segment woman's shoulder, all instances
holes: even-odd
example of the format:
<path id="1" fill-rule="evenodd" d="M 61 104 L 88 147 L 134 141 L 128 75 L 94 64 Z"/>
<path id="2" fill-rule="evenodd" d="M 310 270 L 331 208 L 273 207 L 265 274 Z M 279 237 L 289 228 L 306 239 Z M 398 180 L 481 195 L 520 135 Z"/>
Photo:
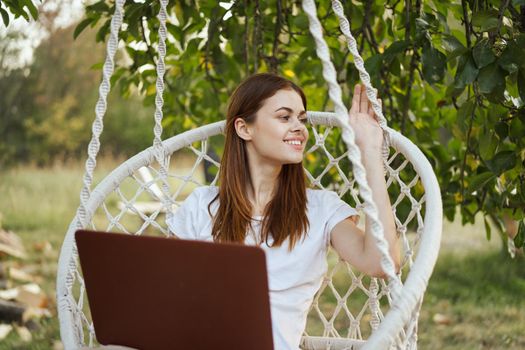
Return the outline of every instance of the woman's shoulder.
<path id="1" fill-rule="evenodd" d="M 218 192 L 218 187 L 216 186 L 200 186 L 195 188 L 194 188 L 190 194 L 188 195 L 184 201 L 196 202 L 199 203 L 203 201 L 209 201 L 215 197 Z"/>
<path id="2" fill-rule="evenodd" d="M 204 185 L 196 187 L 193 191 L 193 193 L 195 193 L 201 196 L 211 195 L 215 195 L 217 194 L 219 190 L 218 186 Z"/>
<path id="3" fill-rule="evenodd" d="M 339 198 L 339 195 L 334 191 L 323 189 L 312 189 L 308 188 L 307 191 L 307 196 L 308 200 L 314 202 L 311 204 L 321 204 L 326 200 Z"/>

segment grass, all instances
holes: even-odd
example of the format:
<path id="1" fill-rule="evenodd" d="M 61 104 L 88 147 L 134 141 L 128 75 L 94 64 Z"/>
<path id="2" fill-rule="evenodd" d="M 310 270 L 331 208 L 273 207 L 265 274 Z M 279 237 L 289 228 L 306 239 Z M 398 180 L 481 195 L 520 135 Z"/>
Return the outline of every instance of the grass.
<path id="1" fill-rule="evenodd" d="M 429 285 L 421 312 L 419 326 L 419 349 L 525 349 L 525 262 L 523 258 L 511 259 L 501 252 L 500 243 L 497 238 L 487 243 L 481 218 L 478 225 L 462 227 L 457 223 L 445 223 L 443 242 L 439 260 Z M 36 321 L 32 343 L 23 343 L 14 331 L 0 343 L 0 349 L 52 349 L 59 346 L 59 334 L 54 301 L 56 262 L 63 237 L 78 205 L 79 192 L 82 181 L 83 163 L 42 169 L 28 166 L 0 172 L 0 212 L 3 216 L 2 226 L 21 235 L 29 254 L 28 260 L 19 263 L 24 266 L 30 266 L 43 280 L 41 284 L 50 299 L 53 318 Z M 113 161 L 101 161 L 95 176 L 96 183 L 114 167 Z M 437 313 L 448 319 L 448 325 L 436 324 L 433 319 Z M 42 242 L 50 242 L 52 251 L 42 251 Z M 324 307 L 329 308 L 330 301 L 327 297 Z"/>

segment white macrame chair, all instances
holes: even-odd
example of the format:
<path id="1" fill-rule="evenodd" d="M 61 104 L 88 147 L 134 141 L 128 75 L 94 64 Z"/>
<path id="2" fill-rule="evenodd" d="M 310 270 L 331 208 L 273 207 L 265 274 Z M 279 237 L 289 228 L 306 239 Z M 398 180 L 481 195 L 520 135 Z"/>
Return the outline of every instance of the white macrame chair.
<path id="1" fill-rule="evenodd" d="M 442 228 L 442 206 L 439 186 L 431 165 L 420 150 L 407 138 L 388 127 L 346 19 L 339 1 L 333 0 L 332 5 L 367 93 L 384 133 L 384 167 L 397 229 L 403 248 L 402 273 L 396 274 L 368 184 L 359 149 L 354 142 L 354 134 L 347 121 L 348 112 L 342 102 L 341 92 L 316 13 L 314 0 L 303 0 L 303 8 L 309 18 L 310 30 L 316 42 L 317 53 L 323 64 L 323 76 L 328 83 L 329 95 L 335 106 L 335 113 L 308 111 L 308 118 L 312 126 L 313 144 L 306 153 L 321 154 L 326 165 L 320 174 L 312 174 L 305 168 L 312 187 L 332 189 L 349 199 L 353 205 L 371 219 L 373 235 L 382 254 L 381 264 L 388 277 L 388 281 L 368 277 L 356 272 L 345 262 L 338 260 L 334 253 L 330 253 L 331 266 L 311 307 L 307 327 L 301 343 L 302 349 L 415 349 L 417 345 L 417 321 L 425 290 L 438 255 Z M 160 0 L 156 108 L 153 146 L 127 160 L 108 175 L 91 191 L 106 105 L 118 42 L 118 35 L 122 22 L 124 0 L 117 0 L 112 21 L 95 120 L 93 125 L 79 207 L 65 236 L 60 254 L 57 277 L 57 303 L 61 336 L 65 349 L 75 349 L 83 345 L 96 346 L 94 330 L 87 306 L 83 279 L 79 267 L 74 235 L 76 229 L 87 228 L 136 234 L 170 234 L 159 214 L 174 210 L 176 201 L 186 186 L 205 185 L 196 173 L 204 159 L 216 166 L 218 174 L 220 164 L 207 155 L 208 144 L 214 138 L 222 138 L 224 121 L 202 126 L 161 142 L 166 28 L 166 8 L 168 0 Z M 172 153 L 187 150 L 197 158 L 188 173 L 177 172 L 177 164 L 170 165 Z M 162 206 L 149 215 L 137 210 L 133 204 L 145 194 L 162 199 Z M 339 132 L 348 150 L 342 152 L 330 139 Z M 147 167 L 154 176 L 147 182 L 139 175 L 141 167 Z M 351 165 L 353 177 L 349 178 L 348 170 Z M 408 208 L 408 214 L 403 214 L 401 207 Z M 159 197 L 158 186 L 164 194 Z M 217 175 L 211 184 L 217 183 Z M 114 206 L 119 201 L 124 205 Z"/>

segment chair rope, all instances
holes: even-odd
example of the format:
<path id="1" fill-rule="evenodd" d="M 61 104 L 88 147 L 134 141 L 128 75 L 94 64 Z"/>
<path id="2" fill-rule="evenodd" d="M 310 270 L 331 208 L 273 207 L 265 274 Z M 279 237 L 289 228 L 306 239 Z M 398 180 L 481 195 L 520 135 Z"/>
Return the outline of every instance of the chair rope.
<path id="1" fill-rule="evenodd" d="M 330 59 L 328 47 L 323 37 L 321 25 L 317 16 L 316 6 L 313 0 L 302 0 L 303 8 L 309 19 L 309 27 L 316 44 L 316 51 L 323 64 L 323 75 L 329 86 L 329 95 L 335 106 L 335 114 L 340 121 L 342 126 L 342 137 L 348 148 L 348 157 L 354 166 L 354 176 L 358 183 L 361 195 L 365 203 L 364 211 L 370 219 L 372 224 L 372 228 L 371 232 L 382 255 L 381 265 L 392 286 L 392 293 L 395 300 L 399 294 L 401 289 L 401 282 L 395 271 L 394 264 L 390 255 L 388 243 L 384 237 L 384 230 L 382 224 L 379 220 L 376 206 L 373 200 L 371 191 L 366 179 L 366 172 L 361 161 L 361 154 L 359 149 L 355 143 L 355 135 L 347 120 L 348 112 L 342 101 L 342 94 L 341 89 L 337 82 L 335 69 Z"/>
<path id="2" fill-rule="evenodd" d="M 415 338 L 416 334 L 410 320 L 400 323 L 401 330 L 384 332 L 383 325 L 388 313 L 393 312 L 391 293 L 385 280 L 372 280 L 362 274 L 355 273 L 349 265 L 343 261 L 337 262 L 336 256 L 331 254 L 329 260 L 331 268 L 326 276 L 318 293 L 313 300 L 311 311 L 312 321 L 322 328 L 313 328 L 305 335 L 303 344 L 318 344 L 306 347 L 326 348 L 328 343 L 333 350 L 349 348 L 351 344 L 362 344 L 370 342 L 370 331 L 377 327 L 377 318 L 380 322 L 379 328 L 371 336 L 378 334 L 403 344 Z M 90 224 L 94 229 L 135 234 L 168 234 L 160 212 L 160 207 L 156 207 L 151 214 L 142 212 L 134 205 L 146 195 L 156 201 L 160 198 L 150 189 L 156 182 L 142 179 L 138 172 L 144 166 L 152 172 L 152 178 L 159 179 L 159 171 L 156 165 L 154 146 L 127 161 L 103 180 L 93 191 L 87 207 Z M 396 223 L 402 239 L 404 252 L 403 266 L 410 270 L 426 224 L 421 215 L 426 202 L 426 187 L 424 194 L 417 192 L 421 182 L 413 162 L 417 161 L 396 149 L 386 164 L 389 190 L 392 200 L 393 211 L 396 216 Z M 341 150 L 330 142 L 326 142 L 341 125 L 333 113 L 308 111 L 308 115 L 315 138 L 311 148 L 306 151 L 306 160 L 312 154 L 321 156 L 321 162 L 326 164 L 322 170 L 315 168 L 315 174 L 305 168 L 312 187 L 338 191 L 340 196 L 350 195 L 359 211 L 363 209 L 359 196 L 358 185 L 354 178 L 349 178 L 346 150 Z M 180 200 L 184 188 L 208 184 L 202 176 L 203 160 L 209 160 L 205 154 L 206 144 L 212 141 L 211 137 L 222 138 L 224 122 L 218 122 L 192 130 L 164 141 L 164 146 L 168 153 L 181 151 L 180 155 L 184 154 L 184 170 L 168 166 L 169 178 L 176 180 L 171 185 L 172 198 Z M 75 279 L 67 282 L 76 286 L 67 290 L 66 297 L 59 310 L 61 324 L 70 319 L 68 329 L 71 334 L 82 328 L 91 345 L 95 337 L 89 314 L 83 311 L 88 307 L 83 303 L 84 287 L 79 266 L 72 264 L 63 269 Z M 417 310 L 412 307 L 403 307 L 410 315 L 411 320 L 417 324 Z M 406 229 L 411 222 L 417 227 L 412 237 Z M 411 294 L 420 300 L 423 289 L 402 294 Z M 330 298 L 335 297 L 336 303 L 327 305 L 325 297 Z M 217 163 L 212 162 L 218 175 L 221 166 Z M 194 159 L 192 164 L 188 163 L 189 156 Z M 394 148 L 399 147 L 398 143 L 393 143 Z M 64 345 L 66 336 L 62 334 Z M 323 186 L 329 180 L 330 185 Z M 421 271 L 420 265 L 415 271 Z"/>
<path id="3" fill-rule="evenodd" d="M 103 130 L 103 119 L 107 109 L 107 99 L 111 86 L 110 79 L 114 70 L 114 59 L 118 46 L 120 29 L 122 24 L 124 0 L 117 0 L 115 4 L 115 10 L 110 23 L 110 32 L 103 69 L 102 81 L 99 87 L 99 97 L 96 104 L 95 111 L 96 116 L 92 126 L 92 137 L 88 146 L 88 158 L 85 164 L 85 171 L 83 177 L 83 186 L 80 193 L 80 203 L 77 209 L 75 218 L 71 224 L 76 229 L 88 227 L 89 221 L 86 217 L 91 217 L 86 208 L 91 195 L 91 189 L 96 160 L 100 147 L 100 136 Z M 73 327 L 74 333 L 69 332 L 61 325 L 61 335 L 65 345 L 84 343 L 84 334 L 80 320 L 83 315 L 82 310 L 82 300 L 78 304 L 70 300 L 74 283 L 77 278 L 83 284 L 81 276 L 74 273 L 77 269 L 77 251 L 73 235 L 74 231 L 69 229 L 61 249 L 61 258 L 65 261 L 59 261 L 57 276 L 57 307 L 62 310 L 67 309 L 71 310 L 74 321 L 69 326 Z M 90 336 L 89 343 L 92 344 L 92 333 L 89 332 Z M 62 270 L 67 266 L 67 271 Z"/>
<path id="4" fill-rule="evenodd" d="M 384 159 L 388 159 L 388 155 L 390 146 L 389 132 L 386 132 L 387 122 L 383 114 L 382 107 L 378 100 L 376 91 L 372 86 L 370 76 L 364 65 L 364 61 L 359 52 L 357 47 L 357 43 L 351 32 L 349 22 L 344 12 L 343 6 L 339 0 L 332 0 L 332 8 L 339 21 L 341 31 L 345 37 L 349 51 L 354 59 L 354 64 L 358 71 L 361 80 L 365 85 L 367 96 L 370 101 L 378 122 L 383 131 L 384 140 L 383 145 L 383 153 Z M 417 340 L 417 314 L 412 319 L 408 328 L 407 345 L 403 347 L 416 348 Z"/>
<path id="5" fill-rule="evenodd" d="M 163 105 L 164 103 L 163 94 L 165 86 L 164 82 L 165 68 L 166 42 L 167 30 L 166 26 L 167 14 L 166 8 L 168 4 L 168 0 L 160 0 L 160 9 L 158 15 L 159 22 L 158 37 L 158 51 L 159 53 L 156 68 L 157 73 L 156 86 L 155 110 L 154 117 L 155 121 L 154 130 L 154 139 L 153 143 L 155 151 L 155 157 L 159 165 L 159 172 L 161 183 L 161 187 L 163 194 L 161 199 L 164 209 L 168 212 L 172 203 L 170 193 L 168 181 L 168 169 L 167 153 L 162 142 L 162 135 L 163 129 L 162 125 L 163 113 Z"/>
<path id="6" fill-rule="evenodd" d="M 95 112 L 96 117 L 92 125 L 92 137 L 88 146 L 88 158 L 85 165 L 85 173 L 83 179 L 83 186 L 80 196 L 80 205 L 77 212 L 79 219 L 79 228 L 87 226 L 87 222 L 85 222 L 86 212 L 86 204 L 90 196 L 91 187 L 93 180 L 93 175 L 96 164 L 96 160 L 100 147 L 100 138 L 103 128 L 103 119 L 107 109 L 107 97 L 111 87 L 110 79 L 114 70 L 114 59 L 118 46 L 120 26 L 122 25 L 124 0 L 117 0 L 115 6 L 115 11 L 112 17 L 110 28 L 110 34 L 107 46 L 107 53 L 103 68 L 103 74 L 102 81 L 99 87 L 99 98 L 96 104 Z"/>
<path id="7" fill-rule="evenodd" d="M 354 64 L 359 74 L 361 80 L 365 85 L 367 97 L 370 101 L 378 122 L 383 131 L 384 140 L 383 141 L 383 155 L 384 159 L 388 159 L 390 144 L 389 133 L 386 132 L 387 122 L 383 114 L 382 107 L 378 100 L 376 91 L 372 86 L 370 76 L 364 65 L 364 61 L 359 52 L 357 47 L 357 43 L 351 32 L 350 25 L 348 20 L 344 12 L 343 6 L 339 0 L 332 0 L 332 8 L 339 21 L 341 31 L 345 37 L 349 51 L 354 59 Z M 406 346 L 413 346 L 415 349 L 417 342 L 417 314 L 412 320 L 408 329 L 409 336 L 407 337 L 408 345 Z"/>
<path id="8" fill-rule="evenodd" d="M 366 88 L 366 93 L 368 98 L 371 103 L 378 122 L 383 131 L 383 158 L 388 159 L 390 144 L 389 133 L 386 131 L 387 123 L 386 119 L 383 114 L 382 107 L 377 98 L 377 93 L 371 83 L 370 77 L 364 66 L 364 62 L 358 50 L 356 41 L 351 32 L 349 22 L 344 13 L 343 7 L 339 0 L 332 0 L 332 8 L 339 21 L 340 27 L 341 30 L 346 39 L 349 51 L 354 59 L 354 64 L 358 71 L 361 80 L 364 84 Z"/>

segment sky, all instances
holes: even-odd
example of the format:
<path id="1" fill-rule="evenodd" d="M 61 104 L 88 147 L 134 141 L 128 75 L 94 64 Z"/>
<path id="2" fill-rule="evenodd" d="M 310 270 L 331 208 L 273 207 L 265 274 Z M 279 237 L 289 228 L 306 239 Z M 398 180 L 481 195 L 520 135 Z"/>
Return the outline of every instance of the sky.
<path id="1" fill-rule="evenodd" d="M 5 63 L 11 68 L 16 68 L 25 66 L 32 62 L 34 50 L 47 35 L 47 31 L 40 21 L 32 21 L 28 22 L 22 18 L 15 19 L 11 18 L 10 25 L 6 28 L 0 25 L 0 37 L 4 37 L 5 34 L 11 32 L 19 32 L 24 34 L 24 38 L 17 40 L 12 40 L 9 44 L 11 47 L 20 49 L 21 54 Z M 39 12 L 54 11 L 59 10 L 59 13 L 55 20 L 54 25 L 57 28 L 66 27 L 82 18 L 85 6 L 95 2 L 95 0 L 36 0 L 37 2 L 41 1 L 39 8 Z M 220 2 L 220 4 L 223 8 L 228 9 L 232 7 L 232 1 Z M 229 10 L 224 17 L 225 20 L 232 15 Z M 206 27 L 201 35 L 207 35 Z M 135 0 L 135 2 L 144 2 L 144 0 Z M 170 19 L 176 21 L 176 18 Z"/>
<path id="2" fill-rule="evenodd" d="M 7 33 L 18 32 L 23 34 L 24 38 L 9 41 L 10 48 L 20 48 L 20 54 L 6 63 L 12 68 L 16 68 L 24 66 L 28 64 L 32 61 L 34 50 L 47 35 L 47 31 L 40 21 L 35 21 L 31 20 L 29 23 L 23 18 L 14 19 L 11 15 L 11 20 L 9 25 L 6 29 L 3 25 L 0 25 L 0 37 L 4 37 Z M 84 5 L 93 1 L 77 0 L 43 0 L 39 7 L 39 12 L 60 10 L 53 25 L 57 28 L 65 27 L 79 20 L 82 16 L 84 12 Z"/>

